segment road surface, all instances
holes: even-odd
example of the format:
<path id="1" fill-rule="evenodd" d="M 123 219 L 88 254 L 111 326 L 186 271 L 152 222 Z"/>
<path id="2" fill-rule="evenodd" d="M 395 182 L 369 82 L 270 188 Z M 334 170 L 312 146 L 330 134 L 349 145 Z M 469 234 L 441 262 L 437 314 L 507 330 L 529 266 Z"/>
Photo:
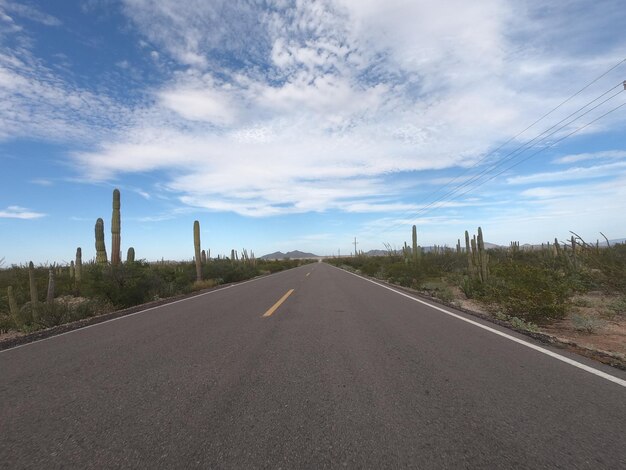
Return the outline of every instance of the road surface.
<path id="1" fill-rule="evenodd" d="M 525 337 L 447 308 L 455 317 L 329 265 L 316 263 L 187 299 L 0 353 L 0 468 L 416 468 L 626 468 L 626 374 L 567 352 L 555 350 L 568 363 L 547 354 L 545 347 Z"/>

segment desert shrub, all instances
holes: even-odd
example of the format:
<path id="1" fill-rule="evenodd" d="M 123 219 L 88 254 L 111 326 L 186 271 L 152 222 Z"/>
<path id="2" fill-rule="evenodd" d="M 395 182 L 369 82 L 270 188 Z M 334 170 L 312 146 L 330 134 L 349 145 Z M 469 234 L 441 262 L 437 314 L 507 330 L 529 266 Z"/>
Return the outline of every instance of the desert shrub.
<path id="1" fill-rule="evenodd" d="M 610 312 L 611 312 L 613 316 L 618 315 L 626 315 L 626 296 L 623 296 L 612 301 L 608 304 L 608 308 Z"/>
<path id="2" fill-rule="evenodd" d="M 11 330 L 12 330 L 16 329 L 16 325 L 15 325 L 13 320 L 9 314 L 5 312 L 0 312 L 0 333 L 5 333 Z"/>
<path id="3" fill-rule="evenodd" d="M 501 263 L 492 269 L 492 276 L 488 282 L 484 284 L 478 298 L 491 303 L 496 303 L 503 309 L 506 314 L 520 318 L 526 321 L 543 322 L 562 318 L 566 315 L 567 300 L 571 291 L 564 276 L 560 273 L 540 267 L 521 263 L 508 262 Z"/>
<path id="4" fill-rule="evenodd" d="M 572 324 L 575 330 L 588 334 L 592 334 L 597 332 L 603 325 L 604 327 L 604 322 L 599 319 L 594 317 L 577 314 L 573 314 L 571 317 Z"/>
<path id="5" fill-rule="evenodd" d="M 407 287 L 411 287 L 416 276 L 421 278 L 420 274 L 403 262 L 402 261 L 391 263 L 384 268 L 385 275 L 389 281 Z"/>
<path id="6" fill-rule="evenodd" d="M 381 271 L 381 263 L 377 262 L 374 258 L 370 258 L 362 264 L 360 269 L 363 274 L 374 277 L 378 273 Z"/>
<path id="7" fill-rule="evenodd" d="M 536 324 L 531 322 L 527 322 L 517 317 L 508 317 L 507 319 L 510 324 L 515 328 L 522 330 L 533 332 L 538 332 L 539 330 Z"/>
<path id="8" fill-rule="evenodd" d="M 454 295 L 452 291 L 448 285 L 444 281 L 438 280 L 432 280 L 423 282 L 416 286 L 418 289 L 446 303 L 451 303 L 454 299 Z"/>

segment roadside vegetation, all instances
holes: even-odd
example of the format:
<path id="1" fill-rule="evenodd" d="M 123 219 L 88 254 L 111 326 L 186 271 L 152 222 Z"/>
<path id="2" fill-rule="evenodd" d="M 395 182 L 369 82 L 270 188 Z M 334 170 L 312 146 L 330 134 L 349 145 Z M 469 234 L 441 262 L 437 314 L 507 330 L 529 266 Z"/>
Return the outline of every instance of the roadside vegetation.
<path id="1" fill-rule="evenodd" d="M 378 257 L 358 256 L 328 259 L 329 263 L 395 284 L 414 289 L 452 305 L 463 306 L 469 303 L 517 328 L 534 331 L 540 326 L 546 326 L 568 318 L 578 332 L 591 334 L 610 321 L 626 321 L 626 244 L 604 245 L 587 243 L 575 234 L 565 243 L 556 241 L 531 249 L 520 249 L 518 242 L 512 242 L 508 248 L 485 249 L 481 229 L 471 240 L 467 231 L 465 247 L 459 242 L 455 248 L 435 247 L 426 251 L 417 246 L 417 234 L 414 226 L 412 247 L 406 244 L 401 250 L 387 249 L 387 255 Z M 605 299 L 600 306 L 593 298 Z"/>
<path id="2" fill-rule="evenodd" d="M 202 280 L 198 281 L 195 262 L 165 262 L 149 263 L 143 260 L 121 263 L 116 266 L 99 264 L 94 262 L 83 264 L 81 277 L 79 281 L 69 267 L 38 266 L 31 269 L 27 266 L 13 266 L 0 270 L 0 332 L 16 331 L 30 332 L 153 301 L 190 293 L 222 284 L 241 281 L 295 267 L 308 262 L 304 260 L 283 260 L 279 261 L 257 260 L 250 262 L 222 258 L 208 261 L 201 265 Z M 49 301 L 50 279 L 54 279 L 53 296 Z M 34 285 L 36 303 L 31 290 Z M 29 280 L 32 272 L 34 284 Z"/>
<path id="3" fill-rule="evenodd" d="M 173 262 L 167 261 L 152 263 L 142 260 L 135 260 L 135 247 L 129 247 L 124 262 L 120 251 L 121 235 L 120 191 L 116 189 L 113 193 L 111 233 L 111 255 L 109 260 L 106 249 L 103 218 L 98 218 L 95 224 L 95 258 L 87 262 L 82 261 L 82 247 L 77 247 L 75 259 L 65 266 L 36 266 L 31 262 L 26 265 L 3 267 L 4 259 L 0 259 L 0 334 L 12 331 L 27 333 L 142 304 L 181 295 L 227 283 L 237 282 L 295 267 L 313 261 L 307 260 L 284 260 L 276 261 L 256 259 L 253 252 L 231 250 L 230 256 L 211 258 L 210 250 L 201 250 L 200 229 L 199 221 L 195 221 L 193 227 L 194 261 Z"/>

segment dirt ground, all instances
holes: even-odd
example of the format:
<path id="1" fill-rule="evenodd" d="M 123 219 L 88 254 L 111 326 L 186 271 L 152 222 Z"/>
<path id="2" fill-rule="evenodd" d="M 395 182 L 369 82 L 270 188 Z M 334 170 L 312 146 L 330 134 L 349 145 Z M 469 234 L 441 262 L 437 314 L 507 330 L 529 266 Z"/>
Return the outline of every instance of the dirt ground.
<path id="1" fill-rule="evenodd" d="M 622 298 L 604 295 L 599 292 L 592 292 L 585 295 L 575 297 L 572 301 L 573 305 L 565 319 L 548 326 L 540 327 L 542 331 L 557 337 L 572 341 L 584 347 L 614 353 L 626 358 L 626 301 Z"/>

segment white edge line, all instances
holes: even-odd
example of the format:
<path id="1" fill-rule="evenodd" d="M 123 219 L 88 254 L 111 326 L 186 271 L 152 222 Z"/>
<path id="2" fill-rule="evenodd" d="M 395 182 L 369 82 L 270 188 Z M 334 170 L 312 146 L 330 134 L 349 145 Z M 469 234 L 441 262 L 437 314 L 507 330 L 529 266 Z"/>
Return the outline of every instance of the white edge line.
<path id="1" fill-rule="evenodd" d="M 549 350 L 513 336 L 459 315 L 443 308 L 433 305 L 425 301 L 372 280 L 346 270 L 329 265 L 344 272 L 374 284 L 429 307 L 463 321 L 532 349 L 552 357 L 556 359 L 581 369 L 622 386 L 626 388 L 626 380 L 624 380 L 594 368 L 561 355 Z"/>
<path id="2" fill-rule="evenodd" d="M 296 269 L 302 266 L 298 266 L 298 267 L 285 270 L 252 279 L 229 285 L 225 287 L 219 288 L 213 290 L 188 297 L 141 310 L 114 318 L 68 331 L 33 341 L 17 345 L 6 349 L 0 350 L 0 354 L 17 349 L 52 339 L 69 334 L 85 330 L 90 328 L 99 326 L 107 323 L 127 318 L 153 310 L 169 306 L 215 293 L 220 292 L 249 283 L 269 278 L 269 277 L 291 271 L 291 269 Z"/>

